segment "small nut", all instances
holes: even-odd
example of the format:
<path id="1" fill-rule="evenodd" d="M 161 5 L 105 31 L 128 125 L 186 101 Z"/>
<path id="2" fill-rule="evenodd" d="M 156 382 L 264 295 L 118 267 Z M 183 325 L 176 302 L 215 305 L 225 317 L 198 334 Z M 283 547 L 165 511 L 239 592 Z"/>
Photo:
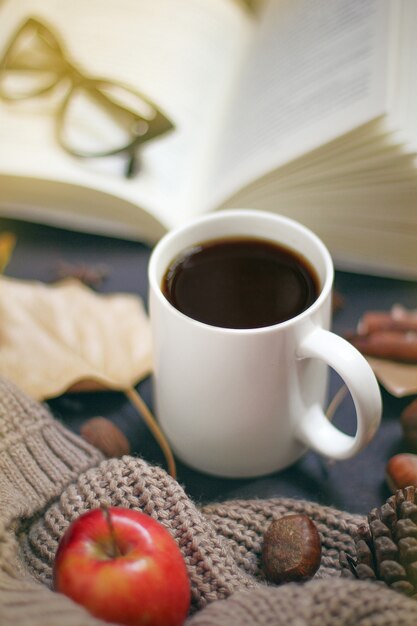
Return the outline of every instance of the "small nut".
<path id="1" fill-rule="evenodd" d="M 399 489 L 402 489 L 408 486 L 413 486 L 417 487 L 417 455 L 409 453 L 401 453 L 392 457 L 388 462 L 386 468 L 386 481 L 393 494 Z"/>
<path id="2" fill-rule="evenodd" d="M 333 314 L 344 308 L 345 304 L 345 300 L 343 296 L 339 291 L 333 290 L 332 295 L 332 312 Z"/>
<path id="3" fill-rule="evenodd" d="M 102 452 L 108 458 L 120 457 L 130 453 L 130 445 L 128 440 L 122 431 L 109 419 L 102 417 L 94 417 L 84 422 L 80 429 L 80 434 L 83 438 Z"/>
<path id="4" fill-rule="evenodd" d="M 313 521 L 308 516 L 295 514 L 286 516 L 272 522 L 265 533 L 262 551 L 262 563 L 264 574 L 269 581 L 278 584 L 297 581 L 303 581 L 312 577 L 319 568 L 321 560 L 321 542 L 319 533 Z"/>
<path id="5" fill-rule="evenodd" d="M 408 404 L 402 412 L 400 416 L 400 422 L 402 427 L 403 433 L 404 438 L 406 442 L 412 449 L 417 450 L 417 398 Z"/>

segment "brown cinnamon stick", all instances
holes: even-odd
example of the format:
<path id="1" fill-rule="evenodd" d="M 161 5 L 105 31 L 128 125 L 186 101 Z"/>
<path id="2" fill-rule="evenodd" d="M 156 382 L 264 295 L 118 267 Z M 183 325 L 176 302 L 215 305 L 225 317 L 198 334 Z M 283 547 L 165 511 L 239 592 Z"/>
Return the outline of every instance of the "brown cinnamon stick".
<path id="1" fill-rule="evenodd" d="M 403 308 L 401 313 L 397 312 L 395 308 L 391 313 L 387 312 L 371 311 L 366 312 L 361 319 L 358 326 L 358 333 L 362 335 L 373 333 L 377 331 L 400 331 L 405 332 L 412 331 L 417 332 L 417 313 L 406 312 Z"/>
<path id="2" fill-rule="evenodd" d="M 348 340 L 361 352 L 365 355 L 410 363 L 417 363 L 417 332 L 411 331 L 403 332 L 396 330 L 381 330 L 366 334 L 359 333 L 348 336 Z"/>

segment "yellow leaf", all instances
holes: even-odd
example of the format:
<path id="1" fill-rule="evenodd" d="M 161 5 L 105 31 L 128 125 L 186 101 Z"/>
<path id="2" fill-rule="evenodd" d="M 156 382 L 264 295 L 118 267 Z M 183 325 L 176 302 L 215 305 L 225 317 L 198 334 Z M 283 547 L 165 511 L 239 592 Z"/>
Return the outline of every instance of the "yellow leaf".
<path id="1" fill-rule="evenodd" d="M 70 389 L 90 389 L 94 387 L 126 391 L 151 372 L 151 344 L 149 323 L 141 299 L 135 295 L 123 294 L 100 295 L 94 292 L 77 280 L 70 279 L 49 286 L 39 282 L 25 281 L 0 276 L 0 374 L 14 381 L 29 395 L 38 400 L 42 400 L 58 396 Z"/>
<path id="2" fill-rule="evenodd" d="M 99 295 L 76 279 L 67 279 L 51 286 L 39 282 L 19 280 L 0 276 L 0 374 L 15 382 L 27 394 L 38 400 L 46 400 L 62 394 L 67 391 L 85 391 L 102 388 L 123 391 L 142 416 L 161 448 L 166 460 L 171 476 L 176 477 L 175 461 L 168 442 L 148 408 L 134 388 L 137 383 L 151 372 L 151 338 L 149 321 L 140 298 L 129 294 Z"/>
<path id="3" fill-rule="evenodd" d="M 16 242 L 16 238 L 14 234 L 9 232 L 0 233 L 0 273 L 3 273 L 8 264 L 13 252 Z"/>

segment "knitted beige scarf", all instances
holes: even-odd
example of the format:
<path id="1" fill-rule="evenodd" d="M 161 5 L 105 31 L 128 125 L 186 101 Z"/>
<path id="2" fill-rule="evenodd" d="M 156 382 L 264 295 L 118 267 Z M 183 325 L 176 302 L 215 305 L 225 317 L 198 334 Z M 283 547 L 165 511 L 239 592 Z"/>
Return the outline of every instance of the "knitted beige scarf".
<path id="1" fill-rule="evenodd" d="M 71 521 L 83 512 L 104 503 L 142 510 L 162 523 L 174 536 L 185 558 L 192 587 L 192 609 L 185 626 L 243 626 L 247 625 L 336 626 L 417 626 L 417 602 L 376 583 L 345 579 L 340 576 L 339 553 L 343 550 L 353 554 L 353 531 L 363 518 L 309 502 L 287 499 L 232 501 L 198 508 L 187 496 L 182 487 L 160 468 L 151 466 L 140 459 L 127 456 L 121 459 L 104 460 L 100 453 L 54 419 L 46 408 L 28 398 L 11 384 L 0 378 L 0 626 L 96 626 L 104 623 L 92 617 L 81 607 L 51 589 L 51 568 L 59 539 Z M 305 513 L 315 521 L 321 536 L 323 549 L 322 564 L 314 579 L 304 584 L 269 585 L 263 580 L 259 562 L 263 534 L 270 522 L 290 512 Z"/>

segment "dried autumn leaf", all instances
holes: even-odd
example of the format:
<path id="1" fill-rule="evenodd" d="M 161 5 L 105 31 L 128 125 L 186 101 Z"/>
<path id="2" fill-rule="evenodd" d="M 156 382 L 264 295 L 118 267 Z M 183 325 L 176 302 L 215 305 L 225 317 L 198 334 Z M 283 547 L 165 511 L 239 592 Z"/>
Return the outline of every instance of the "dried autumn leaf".
<path id="1" fill-rule="evenodd" d="M 142 302 L 137 296 L 126 294 L 99 295 L 75 279 L 68 279 L 50 286 L 39 282 L 18 280 L 0 276 L 0 374 L 12 380 L 29 395 L 38 400 L 49 399 L 71 390 L 111 389 L 123 391 L 142 416 L 161 448 L 167 462 L 169 472 L 175 479 L 176 473 L 175 460 L 166 438 L 146 405 L 134 387 L 143 378 L 151 372 L 151 343 L 150 326 Z"/>
<path id="2" fill-rule="evenodd" d="M 0 235 L 0 273 L 4 272 L 4 271 L 8 264 L 13 252 L 16 242 L 16 238 L 14 234 L 9 232 L 2 232 Z"/>
<path id="3" fill-rule="evenodd" d="M 55 397 L 72 388 L 91 388 L 91 384 L 114 390 L 126 390 L 151 372 L 151 346 L 149 322 L 140 299 L 134 295 L 124 294 L 99 295 L 76 280 L 66 280 L 49 286 L 39 282 L 23 281 L 0 276 L 0 373 L 17 383 L 26 393 L 38 400 Z"/>
<path id="4" fill-rule="evenodd" d="M 388 360 L 371 357 L 366 357 L 376 376 L 385 389 L 393 395 L 397 397 L 403 397 L 417 393 L 417 364 L 400 363 Z"/>

